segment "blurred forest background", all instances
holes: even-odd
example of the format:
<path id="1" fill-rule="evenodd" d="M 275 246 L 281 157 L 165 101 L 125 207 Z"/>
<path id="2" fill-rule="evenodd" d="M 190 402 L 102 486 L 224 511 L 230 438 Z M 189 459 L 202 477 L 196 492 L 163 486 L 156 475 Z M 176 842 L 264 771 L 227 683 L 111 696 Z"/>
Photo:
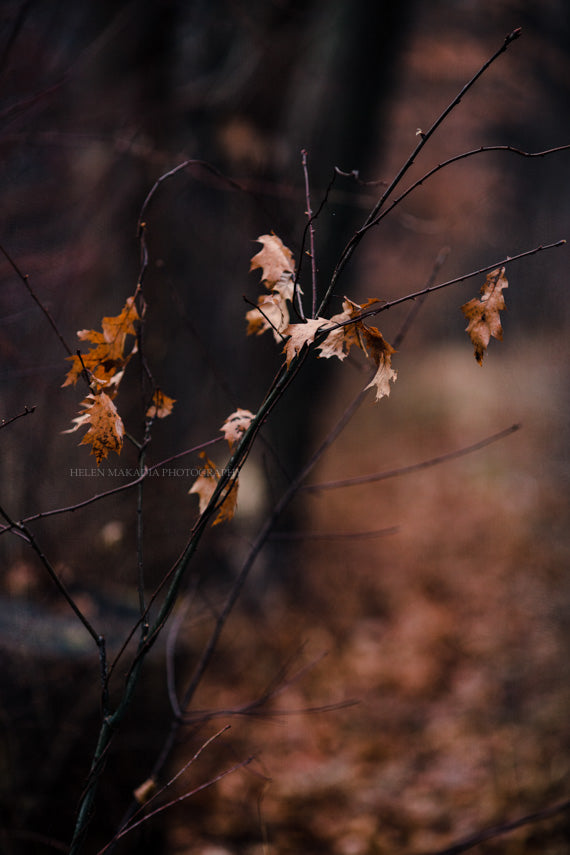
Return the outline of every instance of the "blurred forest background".
<path id="1" fill-rule="evenodd" d="M 393 362 L 400 375 L 389 400 L 364 406 L 312 477 L 317 482 L 389 470 L 461 448 L 517 422 L 523 430 L 472 456 L 388 482 L 302 494 L 259 561 L 197 700 L 201 709 L 227 709 L 252 700 L 290 660 L 294 671 L 311 665 L 275 699 L 274 717 L 227 717 L 233 727 L 173 790 L 181 793 L 254 753 L 258 772 L 238 772 L 127 838 L 116 851 L 215 855 L 424 853 L 485 827 L 568 798 L 569 701 L 568 456 L 568 248 L 541 253 L 509 267 L 504 342 L 492 342 L 482 370 L 475 362 L 459 306 L 478 293 L 483 277 L 430 297 Z M 274 231 L 298 254 L 306 221 L 301 149 L 307 149 L 313 207 L 318 208 L 336 167 L 361 178 L 338 177 L 316 226 L 319 283 L 323 291 L 341 250 L 375 202 L 384 182 L 392 178 L 427 128 L 515 26 L 524 32 L 445 122 L 410 173 L 404 187 L 445 158 L 483 145 L 506 144 L 535 152 L 570 142 L 570 10 L 564 0 L 404 0 L 394 3 L 359 0 L 151 0 L 146 1 L 5 0 L 0 11 L 0 243 L 17 263 L 73 348 L 77 329 L 99 328 L 102 315 L 117 315 L 136 285 L 140 264 L 136 227 L 140 207 L 157 178 L 188 158 L 204 162 L 163 183 L 147 212 L 148 246 L 146 354 L 159 385 L 177 401 L 173 416 L 155 427 L 151 463 L 216 436 L 225 417 L 238 406 L 255 411 L 282 358 L 271 336 L 245 338 L 245 313 L 260 291 L 258 273 L 247 274 L 257 235 Z M 89 765 L 98 714 L 97 653 L 20 538 L 0 537 L 0 713 L 0 845 L 7 855 L 53 851 L 70 836 L 76 800 Z M 394 299 L 423 287 L 443 249 L 442 281 L 570 235 L 570 154 L 530 160 L 496 152 L 454 164 L 413 193 L 363 244 L 343 277 L 337 297 Z M 67 368 L 64 349 L 6 259 L 0 259 L 0 419 L 37 407 L 0 434 L 0 503 L 14 519 L 75 503 L 122 481 L 73 477 L 72 471 L 94 465 L 78 435 L 62 436 L 78 411 L 80 396 L 62 384 Z M 178 669 L 191 669 L 220 601 L 264 515 L 365 381 L 360 367 L 321 360 L 288 392 L 244 474 L 242 501 L 234 523 L 210 533 L 197 558 L 200 586 L 179 637 Z M 124 493 L 88 508 L 33 524 L 39 543 L 85 610 L 102 624 L 112 647 L 136 618 L 136 518 L 134 497 Z M 171 716 L 159 650 L 110 765 L 94 825 L 100 847 L 114 834 L 132 790 L 147 776 Z M 145 551 L 151 590 L 177 556 L 198 510 L 187 479 L 170 477 L 148 487 Z M 567 853 L 570 830 L 563 814 L 480 846 L 486 853 Z M 226 719 L 188 728 L 172 772 Z M 119 405 L 134 433 L 140 422 L 140 388 L 125 383 Z M 377 319 L 388 342 L 394 338 L 407 313 L 405 307 Z M 399 531 L 384 538 L 317 539 L 314 535 L 365 532 L 393 526 Z M 322 713 L 298 712 L 349 700 L 358 705 Z M 127 448 L 109 466 L 133 466 L 137 457 Z M 311 290 L 308 266 L 301 284 Z"/>

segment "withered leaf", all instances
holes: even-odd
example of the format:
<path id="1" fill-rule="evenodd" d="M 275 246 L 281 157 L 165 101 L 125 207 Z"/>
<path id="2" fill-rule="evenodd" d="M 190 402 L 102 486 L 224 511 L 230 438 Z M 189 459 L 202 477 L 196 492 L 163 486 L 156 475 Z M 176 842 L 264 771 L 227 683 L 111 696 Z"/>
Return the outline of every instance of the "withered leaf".
<path id="1" fill-rule="evenodd" d="M 219 473 L 215 465 L 207 456 L 205 452 L 201 452 L 200 456 L 204 462 L 201 473 L 189 490 L 189 494 L 196 494 L 199 498 L 199 510 L 201 515 L 206 510 L 212 498 L 220 479 Z M 218 513 L 211 525 L 214 526 L 222 522 L 232 520 L 237 507 L 238 479 L 236 478 L 229 488 L 222 502 L 219 506 Z"/>
<path id="2" fill-rule="evenodd" d="M 223 433 L 225 438 L 228 442 L 231 450 L 239 441 L 249 426 L 255 415 L 248 410 L 239 408 L 228 417 L 220 429 Z"/>
<path id="3" fill-rule="evenodd" d="M 104 317 L 102 321 L 102 331 L 90 330 L 81 330 L 76 334 L 81 341 L 89 341 L 93 345 L 86 354 L 67 357 L 73 363 L 62 386 L 75 384 L 85 367 L 100 384 L 108 385 L 116 374 L 122 371 L 131 357 L 136 351 L 136 341 L 126 353 L 125 350 L 127 335 L 136 336 L 134 322 L 140 319 L 135 303 L 135 297 L 131 296 L 127 300 L 119 316 Z M 116 390 L 117 382 L 107 391 L 114 396 Z"/>
<path id="4" fill-rule="evenodd" d="M 336 329 L 333 329 L 326 338 L 316 349 L 321 351 L 320 358 L 328 358 L 335 356 L 341 360 L 345 359 L 353 345 L 362 346 L 359 336 L 359 328 L 365 328 L 362 320 L 354 323 L 345 323 L 358 317 L 361 312 L 378 301 L 374 299 L 370 299 L 362 306 L 345 297 L 343 304 L 343 311 L 330 319 L 330 324 L 346 324 Z"/>
<path id="5" fill-rule="evenodd" d="M 281 334 L 289 323 L 289 313 L 286 301 L 280 292 L 274 292 L 269 295 L 261 295 L 258 299 L 258 309 L 252 309 L 246 313 L 246 319 L 248 322 L 247 335 L 260 335 L 269 329 L 272 329 L 274 337 L 277 341 L 281 341 Z"/>
<path id="6" fill-rule="evenodd" d="M 146 418 L 157 418 L 164 419 L 172 413 L 173 406 L 176 400 L 166 395 L 160 388 L 156 388 L 153 395 L 151 403 L 146 412 Z"/>
<path id="7" fill-rule="evenodd" d="M 373 361 L 377 368 L 377 372 L 366 388 L 376 387 L 376 401 L 390 394 L 390 381 L 394 382 L 397 378 L 397 372 L 391 368 L 391 358 L 395 350 L 383 337 L 381 333 L 374 327 L 362 326 L 359 333 L 363 349 L 369 358 Z"/>
<path id="8" fill-rule="evenodd" d="M 250 272 L 258 268 L 262 270 L 262 280 L 269 290 L 273 290 L 279 283 L 283 284 L 291 280 L 294 274 L 295 267 L 292 253 L 274 233 L 258 236 L 257 241 L 263 244 L 263 248 L 251 259 Z"/>
<path id="9" fill-rule="evenodd" d="M 507 308 L 502 291 L 509 286 L 505 275 L 505 267 L 494 269 L 489 273 L 480 291 L 481 295 L 480 299 L 475 298 L 464 304 L 461 309 L 468 322 L 466 329 L 474 346 L 474 354 L 478 363 L 482 365 L 484 355 L 491 337 L 501 340 L 503 334 L 499 312 Z"/>
<path id="10" fill-rule="evenodd" d="M 283 331 L 284 336 L 289 336 L 283 350 L 286 355 L 286 360 L 288 366 L 293 358 L 300 353 L 304 346 L 312 344 L 318 330 L 322 327 L 330 323 L 327 319 L 318 317 L 314 319 L 309 319 L 304 323 L 288 325 Z"/>
<path id="11" fill-rule="evenodd" d="M 76 426 L 62 433 L 71 433 L 88 424 L 89 428 L 79 444 L 88 444 L 92 446 L 91 453 L 95 455 L 97 466 L 108 456 L 109 451 L 114 451 L 119 455 L 122 449 L 124 432 L 123 423 L 111 398 L 104 391 L 96 394 L 90 393 L 81 404 L 85 411 L 72 420 Z"/>

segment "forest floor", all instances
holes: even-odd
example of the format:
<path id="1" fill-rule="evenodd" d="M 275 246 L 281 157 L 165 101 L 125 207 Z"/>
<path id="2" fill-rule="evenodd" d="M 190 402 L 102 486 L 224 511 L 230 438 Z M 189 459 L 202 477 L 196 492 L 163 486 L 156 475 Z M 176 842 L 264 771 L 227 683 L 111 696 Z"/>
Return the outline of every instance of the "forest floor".
<path id="1" fill-rule="evenodd" d="M 294 855 L 380 855 L 436 852 L 478 831 L 532 813 L 567 798 L 570 737 L 568 714 L 570 697 L 567 467 L 564 378 L 565 344 L 544 344 L 541 359 L 523 368 L 526 342 L 489 354 L 483 369 L 476 365 L 467 343 L 434 351 L 422 366 L 400 359 L 400 377 L 382 415 L 367 401 L 313 479 L 313 483 L 392 469 L 458 449 L 517 422 L 523 425 L 518 432 L 466 457 L 381 482 L 317 492 L 306 497 L 307 541 L 282 545 L 303 567 L 296 589 L 255 611 L 237 613 L 228 625 L 214 669 L 208 674 L 198 704 L 207 709 L 233 709 L 256 700 L 275 679 L 275 693 L 248 715 L 221 715 L 193 734 L 188 743 L 190 753 L 227 723 L 231 725 L 190 768 L 194 785 L 253 755 L 252 763 L 189 800 L 172 816 L 170 851 L 186 855 Z M 563 855 L 569 851 L 568 812 L 547 821 L 533 823 L 476 847 L 480 853 Z M 380 537 L 337 537 L 395 526 L 397 530 Z M 313 535 L 328 532 L 338 536 L 327 540 Z"/>

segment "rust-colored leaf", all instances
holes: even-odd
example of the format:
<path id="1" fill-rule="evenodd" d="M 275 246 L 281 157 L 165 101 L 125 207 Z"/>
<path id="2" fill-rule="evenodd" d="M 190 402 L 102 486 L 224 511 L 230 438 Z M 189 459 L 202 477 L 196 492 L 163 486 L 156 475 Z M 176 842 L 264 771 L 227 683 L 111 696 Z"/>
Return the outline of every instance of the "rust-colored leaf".
<path id="1" fill-rule="evenodd" d="M 120 314 L 112 317 L 104 317 L 102 321 L 102 331 L 90 330 L 81 330 L 76 334 L 81 341 L 89 341 L 93 346 L 84 354 L 67 357 L 73 363 L 62 386 L 75 384 L 85 368 L 102 386 L 110 383 L 115 375 L 123 370 L 131 357 L 136 351 L 136 340 L 129 350 L 125 350 L 127 335 L 136 336 L 135 321 L 140 319 L 135 303 L 135 297 L 131 296 L 127 300 Z M 109 389 L 109 394 L 116 394 L 116 382 L 111 393 Z"/>
<path id="2" fill-rule="evenodd" d="M 504 297 L 502 290 L 508 287 L 508 282 L 504 274 L 506 269 L 502 267 L 494 270 L 489 273 L 480 291 L 481 295 L 480 299 L 475 298 L 464 304 L 461 309 L 468 322 L 466 329 L 474 346 L 474 354 L 477 361 L 481 366 L 491 337 L 501 340 L 503 334 L 499 312 L 506 308 Z"/>
<path id="3" fill-rule="evenodd" d="M 205 452 L 201 452 L 200 456 L 204 462 L 201 473 L 189 490 L 189 494 L 196 494 L 199 498 L 199 506 L 200 514 L 204 513 L 208 506 L 219 482 L 220 476 L 215 464 L 208 458 Z M 212 524 L 214 526 L 222 522 L 231 520 L 235 513 L 237 506 L 238 480 L 237 477 L 231 485 L 218 508 L 218 513 Z"/>
<path id="4" fill-rule="evenodd" d="M 161 389 L 157 388 L 153 395 L 151 403 L 146 412 L 146 418 L 157 418 L 164 419 L 172 413 L 173 406 L 176 400 L 163 393 Z"/>
<path id="5" fill-rule="evenodd" d="M 79 444 L 91 444 L 91 453 L 95 455 L 97 466 L 108 456 L 109 450 L 121 454 L 124 432 L 123 423 L 110 396 L 103 391 L 96 394 L 90 393 L 81 404 L 85 411 L 73 420 L 75 426 L 63 433 L 71 433 L 88 424 L 89 428 Z"/>

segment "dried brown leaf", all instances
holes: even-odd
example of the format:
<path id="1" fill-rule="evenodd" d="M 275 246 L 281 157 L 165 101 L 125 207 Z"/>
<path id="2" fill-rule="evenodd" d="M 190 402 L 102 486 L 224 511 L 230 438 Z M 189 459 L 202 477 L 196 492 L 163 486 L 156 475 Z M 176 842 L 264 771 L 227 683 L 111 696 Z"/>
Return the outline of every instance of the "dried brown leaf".
<path id="1" fill-rule="evenodd" d="M 189 490 L 189 494 L 196 494 L 199 498 L 199 510 L 201 515 L 206 510 L 212 498 L 220 479 L 219 473 L 215 465 L 207 456 L 205 452 L 201 452 L 200 456 L 204 462 L 201 473 Z M 219 507 L 218 513 L 212 524 L 213 526 L 232 519 L 237 507 L 238 479 L 236 478 L 229 488 Z"/>
<path id="2" fill-rule="evenodd" d="M 262 280 L 270 291 L 275 289 L 279 282 L 282 285 L 291 280 L 294 275 L 295 267 L 292 253 L 274 233 L 258 236 L 257 241 L 263 244 L 263 248 L 251 259 L 250 272 L 258 268 L 262 270 Z"/>
<path id="3" fill-rule="evenodd" d="M 326 318 L 317 318 L 315 319 L 309 319 L 304 323 L 288 325 L 283 331 L 283 335 L 289 337 L 284 347 L 283 351 L 286 355 L 286 360 L 288 366 L 293 358 L 300 353 L 304 346 L 307 346 L 313 343 L 315 335 L 320 328 L 330 323 Z"/>
<path id="4" fill-rule="evenodd" d="M 508 287 L 508 282 L 504 274 L 506 269 L 502 267 L 494 270 L 489 273 L 480 291 L 481 295 L 480 299 L 475 298 L 464 304 L 461 309 L 468 322 L 466 329 L 474 346 L 474 354 L 477 361 L 481 366 L 491 337 L 501 340 L 503 334 L 499 312 L 506 308 L 504 297 L 502 290 Z"/>
<path id="5" fill-rule="evenodd" d="M 164 394 L 161 389 L 157 388 L 153 395 L 151 403 L 146 412 L 146 418 L 157 418 L 164 419 L 172 413 L 173 406 L 176 400 Z"/>
<path id="6" fill-rule="evenodd" d="M 104 391 L 96 394 L 90 393 L 81 404 L 85 411 L 73 420 L 75 426 L 63 433 L 71 433 L 88 424 L 89 428 L 79 444 L 88 444 L 92 446 L 91 453 L 95 455 L 97 464 L 100 465 L 101 461 L 108 456 L 109 451 L 114 451 L 119 455 L 122 449 L 124 430 L 123 423 L 111 398 Z"/>
<path id="7" fill-rule="evenodd" d="M 381 333 L 374 327 L 367 327 L 363 325 L 359 332 L 363 349 L 369 358 L 373 361 L 377 368 L 377 372 L 366 388 L 376 388 L 376 401 L 390 394 L 390 381 L 394 383 L 397 378 L 397 373 L 391 366 L 391 358 L 395 350 L 383 337 Z"/>
<path id="8" fill-rule="evenodd" d="M 93 345 L 86 354 L 67 357 L 73 363 L 62 386 L 75 384 L 85 368 L 100 384 L 108 385 L 116 374 L 122 371 L 131 357 L 136 351 L 136 340 L 129 351 L 125 352 L 126 339 L 128 335 L 132 336 L 136 335 L 135 321 L 140 319 L 135 303 L 135 296 L 128 298 L 119 316 L 104 317 L 102 321 L 102 331 L 90 330 L 81 330 L 76 334 L 81 341 L 89 341 Z"/>
<path id="9" fill-rule="evenodd" d="M 282 340 L 281 334 L 289 323 L 289 311 L 285 300 L 281 293 L 274 292 L 270 295 L 261 295 L 258 299 L 258 308 L 250 310 L 246 314 L 246 319 L 248 322 L 247 335 L 260 335 L 269 329 L 272 329 L 274 337 L 278 342 Z"/>
<path id="10" fill-rule="evenodd" d="M 231 450 L 241 438 L 249 426 L 255 415 L 248 410 L 239 408 L 227 418 L 221 428 L 225 438 L 228 442 Z"/>

